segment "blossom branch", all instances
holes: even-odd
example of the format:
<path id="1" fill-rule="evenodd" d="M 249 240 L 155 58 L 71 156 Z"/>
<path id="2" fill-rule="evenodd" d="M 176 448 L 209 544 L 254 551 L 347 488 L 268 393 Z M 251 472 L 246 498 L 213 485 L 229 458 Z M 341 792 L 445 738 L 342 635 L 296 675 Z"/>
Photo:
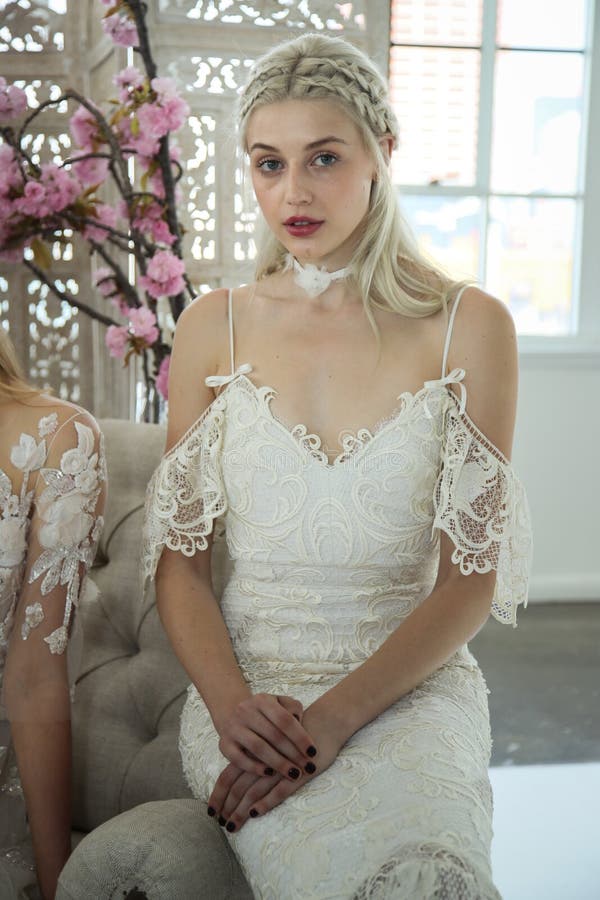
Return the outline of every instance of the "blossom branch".
<path id="1" fill-rule="evenodd" d="M 31 260 L 24 259 L 23 262 L 55 295 L 59 299 L 80 310 L 92 318 L 108 326 L 117 324 L 112 318 L 99 311 L 79 300 L 71 294 L 59 288 L 47 275 L 42 269 Z"/>

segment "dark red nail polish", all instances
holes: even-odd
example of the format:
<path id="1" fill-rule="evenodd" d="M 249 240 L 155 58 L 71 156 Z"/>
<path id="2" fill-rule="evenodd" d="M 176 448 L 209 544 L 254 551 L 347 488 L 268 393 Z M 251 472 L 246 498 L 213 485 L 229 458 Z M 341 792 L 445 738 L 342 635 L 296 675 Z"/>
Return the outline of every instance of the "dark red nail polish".
<path id="1" fill-rule="evenodd" d="M 231 833 L 231 832 L 235 831 L 236 827 L 235 823 L 232 822 L 232 821 L 228 821 L 226 826 L 226 830 Z"/>
<path id="2" fill-rule="evenodd" d="M 299 715 L 295 714 L 293 714 L 295 719 L 299 721 L 300 721 L 300 719 Z"/>
<path id="3" fill-rule="evenodd" d="M 311 756 L 309 757 L 314 757 L 317 753 L 317 751 L 315 747 L 311 745 L 311 746 L 308 747 L 307 751 L 307 755 Z"/>
<path id="4" fill-rule="evenodd" d="M 222 827 L 224 827 L 226 825 L 226 821 L 227 821 L 223 816 L 219 816 L 218 819 L 218 824 Z"/>
<path id="5" fill-rule="evenodd" d="M 253 808 L 249 810 L 249 816 L 253 818 L 259 817 L 258 816 L 259 814 L 257 810 Z"/>
<path id="6" fill-rule="evenodd" d="M 296 768 L 290 768 L 288 772 L 289 777 L 295 780 L 300 776 L 300 771 Z"/>
<path id="7" fill-rule="evenodd" d="M 313 774 L 316 770 L 316 766 L 311 762 L 310 762 L 305 765 L 305 771 L 309 774 Z"/>
<path id="8" fill-rule="evenodd" d="M 273 768 L 270 767 L 266 767 L 264 770 L 264 775 L 269 777 L 274 775 L 274 771 Z"/>
<path id="9" fill-rule="evenodd" d="M 210 817 L 214 817 L 216 812 L 214 808 L 212 806 L 208 806 L 207 811 L 207 812 Z"/>

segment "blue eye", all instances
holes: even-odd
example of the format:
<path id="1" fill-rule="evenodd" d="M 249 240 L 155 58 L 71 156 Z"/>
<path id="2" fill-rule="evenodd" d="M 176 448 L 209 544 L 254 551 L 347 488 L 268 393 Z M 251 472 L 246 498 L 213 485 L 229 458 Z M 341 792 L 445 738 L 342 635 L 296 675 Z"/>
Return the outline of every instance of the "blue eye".
<path id="1" fill-rule="evenodd" d="M 329 167 L 335 163 L 338 159 L 334 154 L 327 152 L 323 152 L 318 154 L 315 158 L 315 162 L 321 159 L 322 163 L 318 164 L 319 167 Z"/>
<path id="2" fill-rule="evenodd" d="M 274 172 L 278 171 L 278 167 L 281 165 L 279 161 L 275 159 L 265 159 L 258 163 L 257 168 L 264 172 Z"/>

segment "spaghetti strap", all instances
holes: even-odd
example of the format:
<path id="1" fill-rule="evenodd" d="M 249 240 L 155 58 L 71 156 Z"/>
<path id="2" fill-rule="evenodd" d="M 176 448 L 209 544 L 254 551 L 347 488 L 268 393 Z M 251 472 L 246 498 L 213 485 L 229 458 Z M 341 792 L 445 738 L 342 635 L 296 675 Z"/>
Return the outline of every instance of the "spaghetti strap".
<path id="1" fill-rule="evenodd" d="M 464 285 L 459 291 L 455 299 L 449 319 L 443 355 L 441 377 L 445 378 L 447 371 L 447 360 L 456 313 L 462 296 L 465 290 L 468 285 Z"/>
<path id="2" fill-rule="evenodd" d="M 230 288 L 228 292 L 228 313 L 229 329 L 230 349 L 231 371 L 232 376 L 235 372 L 234 355 L 234 346 L 233 323 L 232 296 L 232 289 Z"/>

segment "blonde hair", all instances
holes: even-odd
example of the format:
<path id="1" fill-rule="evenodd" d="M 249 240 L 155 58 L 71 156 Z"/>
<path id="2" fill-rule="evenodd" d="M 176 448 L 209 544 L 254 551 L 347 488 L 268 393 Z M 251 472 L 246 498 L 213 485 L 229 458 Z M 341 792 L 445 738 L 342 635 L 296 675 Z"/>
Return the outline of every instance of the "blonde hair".
<path id="1" fill-rule="evenodd" d="M 0 401 L 11 400 L 20 400 L 38 395 L 40 391 L 27 383 L 26 379 L 12 343 L 5 329 L 0 324 Z"/>
<path id="2" fill-rule="evenodd" d="M 293 99 L 328 100 L 339 104 L 358 127 L 366 147 L 377 164 L 377 176 L 372 185 L 369 207 L 363 232 L 350 264 L 351 274 L 360 291 L 367 316 L 379 343 L 379 334 L 371 306 L 413 317 L 427 316 L 446 306 L 451 296 L 464 282 L 456 282 L 420 253 L 409 227 L 401 214 L 385 157 L 379 141 L 389 134 L 396 145 L 398 138 L 398 123 L 390 102 L 385 79 L 366 55 L 343 39 L 317 34 L 308 34 L 278 45 L 255 62 L 238 102 L 238 123 L 243 149 L 247 152 L 246 136 L 249 119 L 253 111 L 266 105 Z M 255 275 L 257 281 L 284 268 L 288 250 L 266 228 L 259 243 Z"/>

